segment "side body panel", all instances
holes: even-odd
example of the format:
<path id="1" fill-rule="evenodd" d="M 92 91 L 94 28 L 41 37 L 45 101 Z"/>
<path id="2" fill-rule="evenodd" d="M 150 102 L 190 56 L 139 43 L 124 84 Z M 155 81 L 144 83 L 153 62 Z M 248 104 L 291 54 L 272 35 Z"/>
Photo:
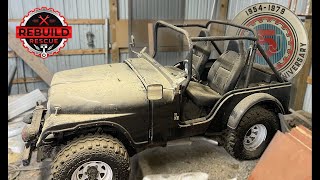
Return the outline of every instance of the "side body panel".
<path id="1" fill-rule="evenodd" d="M 236 129 L 239 123 L 243 116 L 249 109 L 257 104 L 264 103 L 272 103 L 283 115 L 285 112 L 282 105 L 279 101 L 279 100 L 272 96 L 272 95 L 265 93 L 255 93 L 246 97 L 238 103 L 232 111 L 229 117 L 227 126 L 233 129 Z"/>
<path id="2" fill-rule="evenodd" d="M 88 115 L 74 114 L 62 114 L 56 115 L 52 114 L 46 118 L 37 144 L 40 145 L 42 140 L 46 138 L 49 134 L 53 134 L 63 132 L 81 132 L 87 128 L 96 127 L 96 128 L 103 127 L 110 127 L 114 128 L 121 133 L 125 135 L 133 146 L 134 147 L 140 144 L 143 144 L 148 142 L 148 117 L 148 107 L 142 108 L 140 112 L 132 113 L 110 114 L 92 114 Z"/>
<path id="3" fill-rule="evenodd" d="M 217 104 L 221 104 L 217 106 L 219 107 L 214 108 L 212 115 L 212 116 L 206 118 L 208 119 L 212 119 L 210 126 L 208 130 L 208 131 L 213 132 L 219 132 L 227 128 L 227 124 L 229 117 L 231 114 L 233 110 L 239 102 L 248 96 L 257 93 L 265 93 L 270 95 L 277 99 L 281 104 L 284 110 L 284 113 L 289 113 L 288 107 L 290 98 L 291 83 L 285 82 L 287 83 L 281 83 L 258 87 L 248 88 L 244 89 L 234 90 L 230 92 L 223 96 L 223 98 L 219 100 Z"/>
<path id="4" fill-rule="evenodd" d="M 284 110 L 283 114 L 284 113 L 288 113 L 289 95 L 290 95 L 291 83 L 281 83 L 268 85 L 264 86 L 247 88 L 234 90 L 227 93 L 218 101 L 209 114 L 200 121 L 196 122 L 192 124 L 180 126 L 178 121 L 174 121 L 170 122 L 170 127 L 169 131 L 170 137 L 168 137 L 168 140 L 172 140 L 181 138 L 186 137 L 198 135 L 203 135 L 207 133 L 220 132 L 227 128 L 228 120 L 233 110 L 240 101 L 253 94 L 262 93 L 268 94 L 278 100 L 281 104 Z"/>

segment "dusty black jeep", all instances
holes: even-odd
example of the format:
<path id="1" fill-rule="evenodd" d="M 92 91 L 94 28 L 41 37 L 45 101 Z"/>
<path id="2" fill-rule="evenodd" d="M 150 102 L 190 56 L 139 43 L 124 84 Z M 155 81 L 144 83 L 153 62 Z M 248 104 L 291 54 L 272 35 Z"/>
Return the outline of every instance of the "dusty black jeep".
<path id="1" fill-rule="evenodd" d="M 195 136 L 207 137 L 216 136 L 220 137 L 219 141 L 232 156 L 241 160 L 254 159 L 260 157 L 277 130 L 283 128 L 280 116 L 289 113 L 288 106 L 291 83 L 284 80 L 275 68 L 258 42 L 255 30 L 242 26 L 220 21 L 209 21 L 204 25 L 197 24 L 189 25 L 173 25 L 159 20 L 154 27 L 154 52 L 157 52 L 157 33 L 159 28 L 168 28 L 184 35 L 188 43 L 189 51 L 188 55 L 185 59 L 173 66 L 163 66 L 154 60 L 155 54 L 151 55 L 144 52 L 145 48 L 137 54 L 137 58 L 129 58 L 123 63 L 108 64 L 69 70 L 56 73 L 53 77 L 49 91 L 47 106 L 38 104 L 33 113 L 32 119 L 23 131 L 22 136 L 26 144 L 25 152 L 23 161 L 24 165 L 28 165 L 33 150 L 37 150 L 38 160 L 46 158 L 52 158 L 51 179 L 87 179 L 92 180 L 127 179 L 129 175 L 129 157 L 148 148 L 158 146 L 166 146 L 168 141 Z M 238 37 L 224 36 L 210 36 L 208 28 L 211 23 L 216 23 L 234 27 L 251 32 L 251 36 Z M 268 65 L 260 65 L 254 62 L 257 49 L 264 58 Z M 186 30 L 189 27 L 197 27 L 200 31 L 199 37 L 191 37 Z M 218 48 L 216 41 L 224 41 L 228 44 L 223 52 Z M 219 54 L 218 59 L 210 59 L 210 53 L 214 48 Z M 245 45 L 244 41 L 251 43 Z"/>

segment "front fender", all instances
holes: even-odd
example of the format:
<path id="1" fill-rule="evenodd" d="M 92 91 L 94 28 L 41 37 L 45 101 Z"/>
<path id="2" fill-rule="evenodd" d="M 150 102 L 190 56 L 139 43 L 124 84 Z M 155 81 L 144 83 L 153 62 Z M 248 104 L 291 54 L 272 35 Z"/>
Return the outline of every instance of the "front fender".
<path id="1" fill-rule="evenodd" d="M 256 94 L 252 94 L 246 97 L 238 103 L 232 111 L 229 117 L 228 121 L 227 126 L 233 129 L 235 129 L 238 125 L 244 114 L 253 106 L 261 102 L 265 101 L 270 102 L 270 101 L 277 106 L 281 113 L 285 114 L 284 108 L 278 99 L 271 95 L 266 93 L 254 93 Z"/>
<path id="2" fill-rule="evenodd" d="M 132 146 L 142 143 L 140 142 L 135 142 L 131 136 L 128 130 L 127 130 L 120 124 L 114 121 L 115 119 L 124 118 L 129 116 L 133 113 L 124 113 L 122 114 L 92 114 L 88 115 L 74 114 L 61 114 L 57 115 L 51 114 L 45 121 L 43 127 L 36 146 L 39 147 L 42 143 L 42 142 L 49 134 L 70 131 L 79 130 L 83 128 L 104 126 L 108 126 L 112 127 L 116 129 L 121 133 L 126 136 L 126 137 Z"/>

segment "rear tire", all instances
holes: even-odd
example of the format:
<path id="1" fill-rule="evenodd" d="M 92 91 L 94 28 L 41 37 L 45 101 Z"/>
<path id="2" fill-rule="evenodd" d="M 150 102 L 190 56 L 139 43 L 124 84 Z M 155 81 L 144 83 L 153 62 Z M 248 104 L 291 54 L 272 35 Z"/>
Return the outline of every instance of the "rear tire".
<path id="1" fill-rule="evenodd" d="M 268 110 L 260 106 L 254 106 L 247 111 L 240 121 L 240 122 L 236 129 L 232 129 L 229 127 L 227 127 L 226 140 L 224 146 L 227 152 L 232 156 L 237 159 L 242 160 L 250 160 L 259 158 L 262 154 L 272 139 L 274 135 L 279 128 L 279 121 L 275 113 Z"/>
<path id="2" fill-rule="evenodd" d="M 82 179 L 87 179 L 83 177 L 91 175 L 95 177 L 100 176 L 100 179 L 106 180 L 111 179 L 107 177 L 112 177 L 112 179 L 128 179 L 130 170 L 129 165 L 129 157 L 127 152 L 123 144 L 117 139 L 109 135 L 103 135 L 97 134 L 93 135 L 92 134 L 75 139 L 71 142 L 58 153 L 53 162 L 51 168 L 51 172 L 50 179 L 55 179 L 59 180 L 64 179 L 69 179 L 73 180 Z"/>

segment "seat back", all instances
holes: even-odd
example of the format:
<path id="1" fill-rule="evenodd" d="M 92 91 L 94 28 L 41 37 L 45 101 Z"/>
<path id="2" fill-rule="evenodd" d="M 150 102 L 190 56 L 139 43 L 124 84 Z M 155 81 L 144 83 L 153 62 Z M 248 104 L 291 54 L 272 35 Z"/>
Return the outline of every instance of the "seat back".
<path id="1" fill-rule="evenodd" d="M 206 41 L 199 41 L 195 43 L 193 51 L 193 55 L 192 64 L 193 66 L 199 74 L 200 75 L 201 75 L 205 67 L 205 65 L 209 58 L 211 51 L 211 47 L 210 42 Z M 210 32 L 206 29 L 201 29 L 201 30 L 198 37 L 205 37 L 210 36 L 209 33 Z M 189 58 L 189 55 L 188 56 Z"/>
<path id="2" fill-rule="evenodd" d="M 238 41 L 230 41 L 227 48 L 225 52 L 221 54 L 219 58 L 214 62 L 209 71 L 207 79 L 208 79 L 208 85 L 215 91 L 222 95 L 231 90 L 234 89 L 235 86 L 241 72 L 245 64 L 245 58 L 243 46 L 243 42 L 242 41 L 236 42 Z M 238 49 L 237 46 L 234 44 L 238 44 Z"/>

